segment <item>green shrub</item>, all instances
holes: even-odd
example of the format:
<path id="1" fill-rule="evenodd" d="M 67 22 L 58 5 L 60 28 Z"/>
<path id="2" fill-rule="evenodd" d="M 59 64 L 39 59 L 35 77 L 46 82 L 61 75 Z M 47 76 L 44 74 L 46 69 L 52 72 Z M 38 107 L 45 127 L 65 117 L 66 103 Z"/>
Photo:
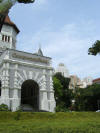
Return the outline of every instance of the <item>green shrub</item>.
<path id="1" fill-rule="evenodd" d="M 56 106 L 55 111 L 58 112 L 69 112 L 71 111 L 67 108 L 65 108 L 61 106 Z"/>
<path id="2" fill-rule="evenodd" d="M 9 111 L 8 107 L 9 106 L 5 104 L 1 104 L 0 107 L 0 111 Z"/>

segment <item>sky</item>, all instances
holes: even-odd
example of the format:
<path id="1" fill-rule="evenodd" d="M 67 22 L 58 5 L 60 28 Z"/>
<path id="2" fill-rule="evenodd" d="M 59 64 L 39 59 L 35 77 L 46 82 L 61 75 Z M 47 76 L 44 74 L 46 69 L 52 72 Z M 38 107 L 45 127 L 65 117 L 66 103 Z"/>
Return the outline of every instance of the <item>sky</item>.
<path id="1" fill-rule="evenodd" d="M 55 69 L 59 63 L 64 63 L 69 71 L 70 75 L 76 75 L 82 79 L 83 78 L 89 76 L 93 78 L 93 79 L 98 78 L 100 77 L 100 55 L 95 56 L 89 55 L 88 54 L 88 48 L 92 46 L 93 45 L 95 41 L 100 39 L 100 5 L 100 0 L 35 0 L 35 2 L 36 3 L 24 5 L 26 4 L 16 4 L 10 11 L 9 15 L 11 19 L 17 26 L 20 30 L 20 32 L 17 38 L 17 49 L 23 51 L 34 53 L 37 51 L 40 46 L 43 52 L 44 56 L 47 56 L 52 57 L 52 64 Z"/>

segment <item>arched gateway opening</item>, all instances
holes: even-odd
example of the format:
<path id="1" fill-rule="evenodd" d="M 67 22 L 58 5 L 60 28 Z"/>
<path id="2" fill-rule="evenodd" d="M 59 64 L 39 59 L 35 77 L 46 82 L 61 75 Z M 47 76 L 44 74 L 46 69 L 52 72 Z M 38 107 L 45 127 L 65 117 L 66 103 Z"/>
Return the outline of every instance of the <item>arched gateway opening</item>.
<path id="1" fill-rule="evenodd" d="M 39 109 L 39 87 L 37 83 L 33 80 L 25 80 L 27 81 L 23 82 L 22 86 L 21 89 L 22 87 L 21 92 L 21 101 L 22 109 L 25 111 L 38 111 Z"/>

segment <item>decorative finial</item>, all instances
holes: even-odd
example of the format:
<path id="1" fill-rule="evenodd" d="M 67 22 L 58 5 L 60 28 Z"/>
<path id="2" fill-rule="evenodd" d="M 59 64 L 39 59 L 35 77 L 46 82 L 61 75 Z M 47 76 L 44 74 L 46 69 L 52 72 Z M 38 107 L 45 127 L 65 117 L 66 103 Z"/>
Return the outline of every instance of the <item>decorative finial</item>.
<path id="1" fill-rule="evenodd" d="M 38 55 L 43 56 L 43 53 L 41 49 L 41 43 L 39 43 Z"/>

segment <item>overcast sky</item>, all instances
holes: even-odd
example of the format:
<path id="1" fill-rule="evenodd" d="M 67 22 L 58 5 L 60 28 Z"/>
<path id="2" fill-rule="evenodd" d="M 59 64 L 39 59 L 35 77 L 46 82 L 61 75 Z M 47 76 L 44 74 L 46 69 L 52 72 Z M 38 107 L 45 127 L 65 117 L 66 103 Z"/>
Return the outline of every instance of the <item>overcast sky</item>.
<path id="1" fill-rule="evenodd" d="M 83 78 L 89 76 L 96 78 L 100 77 L 100 55 L 96 56 L 92 56 L 88 55 L 88 48 L 91 47 L 94 42 L 98 39 L 100 39 L 100 0 L 36 0 L 34 4 L 30 4 L 26 5 L 22 4 L 16 4 L 10 11 L 10 17 L 13 22 L 17 25 L 20 30 L 20 34 L 18 35 L 17 42 L 17 49 L 19 50 L 23 50 L 29 52 L 34 53 L 38 50 L 39 46 L 40 43 L 45 56 L 47 56 L 52 57 L 53 67 L 57 67 L 57 65 L 61 62 L 65 64 L 69 71 L 71 75 L 77 75 L 81 78 Z"/>

